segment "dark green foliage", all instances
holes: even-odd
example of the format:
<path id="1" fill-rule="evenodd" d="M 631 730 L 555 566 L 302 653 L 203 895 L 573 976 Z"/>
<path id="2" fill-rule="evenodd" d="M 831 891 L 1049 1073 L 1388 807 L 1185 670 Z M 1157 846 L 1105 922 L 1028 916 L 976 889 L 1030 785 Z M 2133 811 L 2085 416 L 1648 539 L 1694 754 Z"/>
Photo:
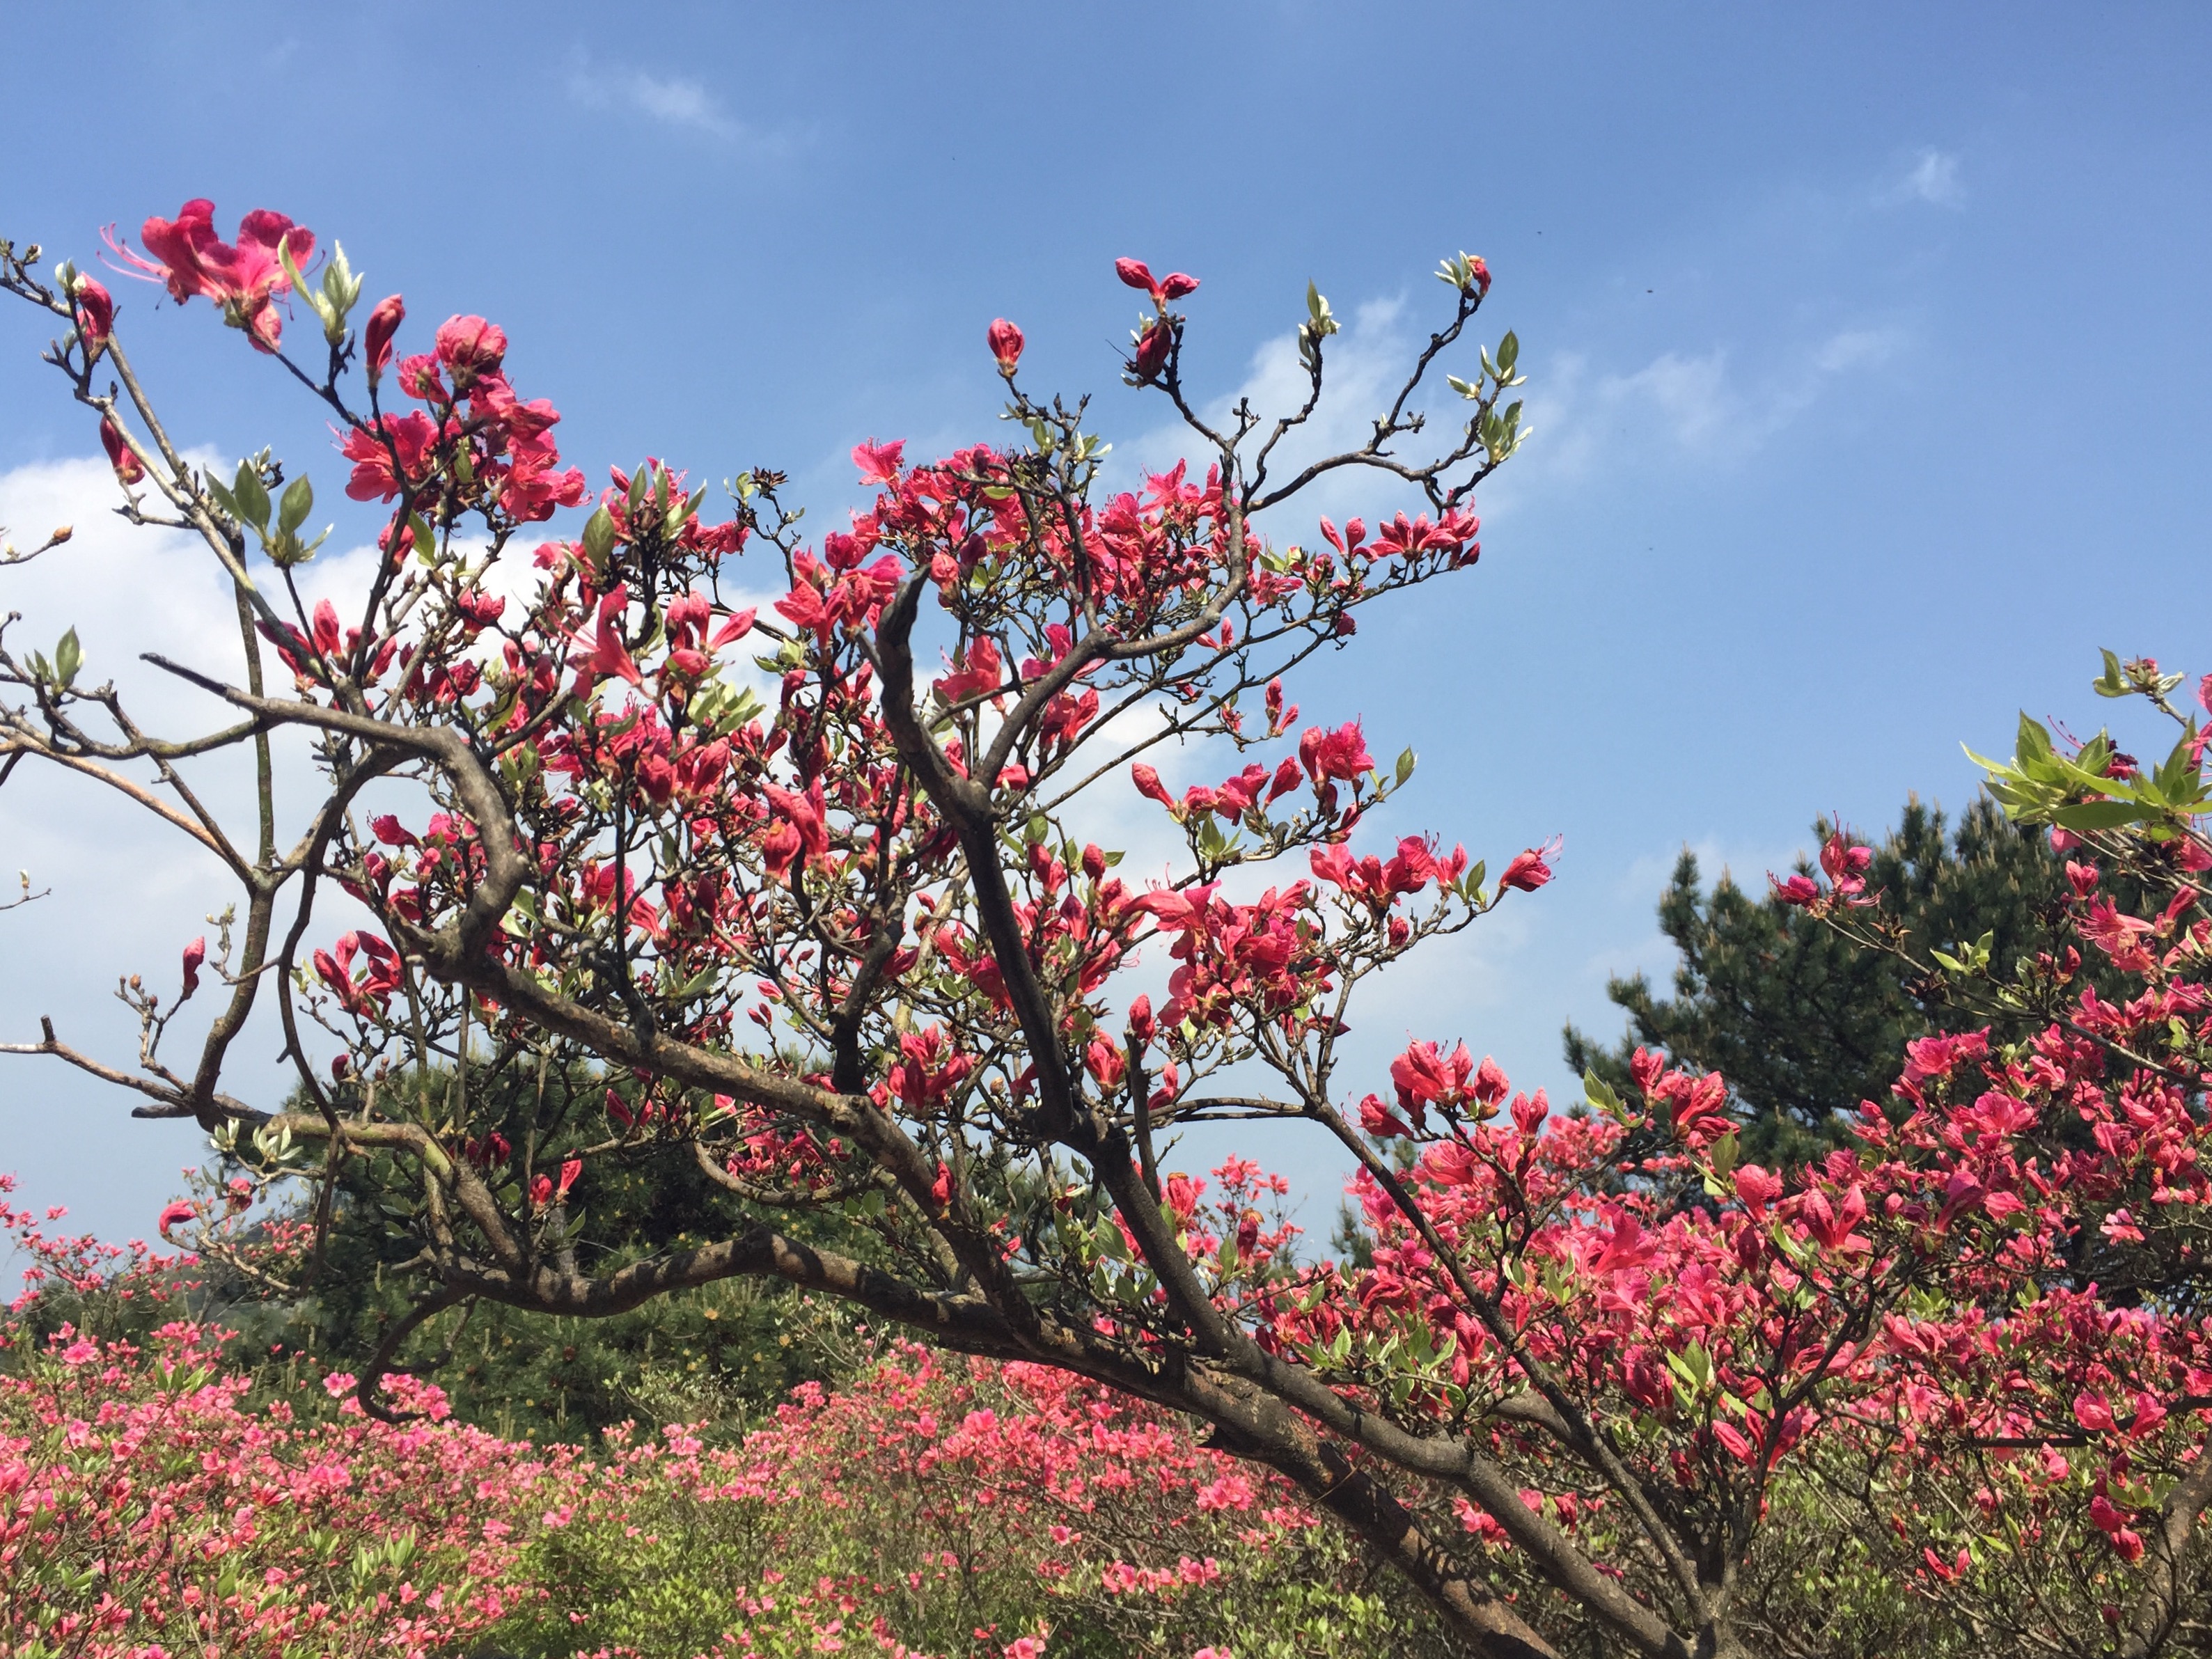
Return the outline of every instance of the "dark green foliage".
<path id="1" fill-rule="evenodd" d="M 1887 1103 L 1906 1041 L 1931 1030 L 1973 1030 L 1990 1022 L 1984 1014 L 1946 1002 L 1940 981 L 1921 978 L 1894 956 L 1856 945 L 1806 913 L 1779 902 L 1763 880 L 1749 893 L 1724 873 L 1708 894 L 1695 857 L 1685 849 L 1659 904 L 1660 926 L 1681 953 L 1671 998 L 1657 996 L 1644 975 L 1609 981 L 1608 997 L 1629 1014 L 1629 1032 L 1607 1048 L 1570 1024 L 1564 1034 L 1567 1063 L 1626 1089 L 1629 1058 L 1637 1046 L 1662 1048 L 1679 1063 L 1724 1074 L 1750 1123 L 1744 1133 L 1744 1157 L 1771 1165 L 1813 1156 L 1839 1141 L 1844 1119 L 1866 1100 Z M 1991 934 L 1992 961 L 2007 963 L 2049 937 L 2067 890 L 2063 862 L 2041 830 L 2014 826 L 1986 796 L 1974 802 L 1948 836 L 1942 811 L 1909 799 L 1898 826 L 1875 845 L 1867 889 L 1903 927 L 1905 952 L 1915 957 Z M 1824 842 L 1834 826 L 1823 818 L 1814 824 L 1816 840 Z"/>
<path id="2" fill-rule="evenodd" d="M 611 1318 L 550 1318 L 485 1301 L 450 1310 L 429 1320 L 406 1344 L 404 1361 L 447 1391 L 457 1417 L 507 1437 L 585 1442 L 618 1422 L 713 1421 L 733 1434 L 807 1380 L 833 1382 L 874 1349 L 848 1311 L 773 1282 L 737 1279 L 652 1301 Z M 337 1170 L 325 1236 L 306 1259 L 270 1263 L 281 1283 L 259 1282 L 215 1259 L 87 1291 L 54 1284 L 23 1309 L 18 1322 L 33 1346 L 64 1325 L 105 1340 L 139 1340 L 167 1321 L 186 1316 L 236 1332 L 234 1362 L 274 1388 L 333 1371 L 358 1373 L 424 1288 L 387 1217 L 410 1213 L 422 1194 L 397 1182 L 398 1165 L 353 1158 Z M 591 1240 L 619 1239 L 621 1259 L 708 1243 L 744 1221 L 746 1206 L 703 1174 L 688 1146 L 645 1144 L 620 1157 L 594 1159 L 563 1210 L 580 1257 L 609 1249 Z M 580 1076 L 572 1088 L 540 1089 L 507 1115 L 518 1159 L 543 1146 L 535 1168 L 556 1167 L 583 1126 L 571 1121 L 605 1097 L 605 1078 Z M 805 1212 L 776 1212 L 774 1225 L 804 1241 L 816 1226 Z M 450 1079 L 434 1073 L 421 1092 L 434 1102 Z M 258 1226 L 242 1242 L 251 1248 L 270 1235 Z M 312 1223 L 312 1202 L 291 1219 Z"/>
<path id="3" fill-rule="evenodd" d="M 851 1327 L 847 1315 L 777 1285 L 734 1279 L 653 1301 L 611 1318 L 549 1318 L 485 1302 L 438 1316 L 408 1343 L 410 1364 L 434 1361 L 426 1374 L 447 1390 L 458 1416 L 507 1436 L 582 1440 L 622 1420 L 740 1420 L 766 1409 L 799 1382 L 834 1376 Z M 367 1224 L 377 1207 L 406 1201 L 374 1186 L 391 1166 L 353 1163 L 343 1170 L 325 1261 L 308 1293 L 294 1306 L 298 1342 L 320 1365 L 357 1370 L 419 1288 L 390 1245 L 392 1231 Z M 700 1171 L 686 1147 L 645 1152 L 632 1161 L 597 1160 L 570 1195 L 568 1209 L 580 1232 L 626 1240 L 625 1256 L 705 1243 L 726 1232 L 738 1203 Z M 805 1221 L 779 1217 L 780 1226 L 805 1234 Z"/>

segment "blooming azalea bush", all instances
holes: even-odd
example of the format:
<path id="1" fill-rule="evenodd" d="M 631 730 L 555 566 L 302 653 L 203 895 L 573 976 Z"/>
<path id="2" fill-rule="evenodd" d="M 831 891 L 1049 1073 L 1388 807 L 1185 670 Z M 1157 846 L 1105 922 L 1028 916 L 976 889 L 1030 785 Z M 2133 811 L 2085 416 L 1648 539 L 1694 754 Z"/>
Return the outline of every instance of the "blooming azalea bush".
<path id="1" fill-rule="evenodd" d="M 1289 677 L 1357 635 L 1362 610 L 1477 564 L 1473 490 L 1522 441 L 1513 336 L 1446 374 L 1492 288 L 1481 260 L 1444 262 L 1449 312 L 1359 447 L 1328 454 L 1306 443 L 1336 322 L 1310 286 L 1296 407 L 1215 413 L 1184 378 L 1194 277 L 1119 263 L 1146 302 L 1123 377 L 1179 414 L 1196 459 L 1117 490 L 1081 404 L 1031 393 L 1011 323 L 986 331 L 1014 440 L 923 460 L 871 438 L 853 451 L 863 504 L 816 538 L 767 469 L 738 476 L 720 508 L 659 459 L 617 470 L 596 498 L 556 453 L 553 406 L 516 392 L 506 334 L 465 315 L 414 340 L 396 295 L 353 324 L 362 279 L 289 219 L 258 212 L 225 244 L 198 202 L 110 254 L 185 304 L 205 295 L 334 422 L 352 499 L 382 510 L 368 581 L 341 606 L 298 596 L 313 486 L 266 452 L 220 477 L 181 459 L 125 354 L 114 296 L 88 274 L 0 247 L 0 283 L 61 331 L 48 356 L 108 446 L 127 515 L 190 528 L 239 595 L 240 670 L 155 659 L 227 702 L 234 723 L 184 741 L 151 734 L 64 635 L 49 656 L 0 640 L 1 747 L 131 792 L 222 862 L 244 913 L 183 949 L 180 1000 L 125 981 L 144 1030 L 135 1073 L 44 1033 L 17 1047 L 130 1083 L 150 1115 L 195 1118 L 244 1180 L 332 1192 L 351 1159 L 392 1170 L 378 1215 L 418 1288 L 359 1379 L 364 1409 L 396 1414 L 380 1379 L 478 1303 L 587 1318 L 734 1276 L 779 1279 L 994 1361 L 1048 1366 L 1203 1423 L 1215 1448 L 1273 1472 L 1395 1568 L 1478 1651 L 1525 1656 L 1590 1639 L 1649 1656 L 1817 1651 L 1836 1633 L 1800 1594 L 1807 1516 L 1851 1515 L 1828 1570 L 1917 1641 L 1990 1626 L 1971 1597 L 2070 1546 L 2070 1572 L 2041 1578 L 2092 1642 L 2148 1655 L 2184 1636 L 2199 1565 L 2212 1341 L 2197 1311 L 2203 1197 L 2203 738 L 2154 665 L 2111 663 L 2100 690 L 2148 696 L 2182 731 L 2156 767 L 2026 724 L 2003 799 L 2087 853 L 2045 948 L 2005 964 L 1966 942 L 1918 967 L 2030 1036 L 1948 1035 L 1913 1044 L 1892 1099 L 1857 1103 L 1850 1143 L 1798 1168 L 1744 1159 L 1727 1084 L 1654 1053 L 1565 1113 L 1461 1044 L 1414 1040 L 1372 1081 L 1340 1074 L 1358 993 L 1401 959 L 1551 879 L 1555 843 L 1499 863 L 1370 823 L 1412 781 L 1413 756 L 1379 767 L 1360 722 L 1300 720 Z M 1355 1161 L 1367 1249 L 1346 1263 L 1300 1260 L 1261 1166 L 1240 1158 L 1204 1182 L 1161 1165 L 1176 1127 L 1219 1120 L 1329 1138 Z M 711 1237 L 651 1241 L 598 1218 L 593 1197 L 618 1171 L 690 1164 L 725 1199 Z M 1867 882 L 1867 852 L 1839 836 L 1782 894 L 1876 949 L 1907 950 Z M 301 1098 L 273 1111 L 222 1091 L 225 1057 L 263 998 L 282 1023 Z M 1133 884 L 1093 833 L 1103 792 L 1151 802 L 1184 852 L 1165 881 Z M 165 801 L 192 757 L 229 747 L 261 760 L 244 830 L 196 795 Z M 279 835 L 273 731 L 313 732 L 312 810 Z M 1386 495 L 1372 522 L 1291 516 L 1318 479 L 1365 479 Z M 222 1004 L 185 1066 L 161 1058 L 178 1008 L 210 979 Z M 211 1256 L 236 1247 L 227 1205 L 204 1198 L 168 1224 Z M 1178 789 L 1162 773 L 1188 744 L 1231 759 Z M 2120 1003 L 2081 982 L 2085 951 L 2130 981 Z M 319 349 L 285 344 L 288 306 L 320 323 Z M 1438 374 L 1462 413 L 1434 423 L 1422 407 Z M 1165 988 L 1138 975 L 1146 945 L 1168 960 Z"/>
<path id="2" fill-rule="evenodd" d="M 0 1650 L 14 1659 L 159 1659 L 159 1656 L 416 1655 L 446 1651 L 498 1624 L 537 1590 L 519 1571 L 523 1496 L 576 1465 L 572 1449 L 545 1453 L 439 1420 L 443 1402 L 434 1389 L 404 1379 L 398 1386 L 425 1420 L 401 1428 L 369 1420 L 350 1400 L 337 1416 L 279 1400 L 252 1411 L 244 1402 L 253 1380 L 222 1363 L 218 1340 L 204 1328 L 172 1323 L 143 1349 L 64 1333 L 0 1375 Z"/>
<path id="3" fill-rule="evenodd" d="M 611 1467 L 548 1519 L 530 1561 L 552 1590 L 528 1626 L 511 1626 L 503 1638 L 524 1650 L 568 1651 L 564 1641 L 639 1653 L 818 1652 L 826 1636 L 856 1651 L 1187 1656 L 1207 1647 L 1254 1656 L 1442 1651 L 1443 1632 L 1414 1608 L 1391 1605 L 1370 1563 L 1301 1503 L 1285 1483 L 1200 1445 L 1172 1415 L 1045 1368 L 948 1359 L 901 1344 L 853 1385 L 833 1393 L 809 1384 L 740 1446 L 715 1449 L 680 1425 L 655 1440 L 615 1435 Z"/>
<path id="4" fill-rule="evenodd" d="M 486 1647 L 537 1655 L 771 1655 L 840 1651 L 983 1656 L 1136 1652 L 1182 1656 L 1231 1633 L 1246 1654 L 1419 1652 L 1440 1638 L 1431 1622 L 1387 1608 L 1359 1553 L 1302 1506 L 1285 1484 L 1201 1446 L 1172 1415 L 1040 1367 L 949 1364 L 902 1345 L 837 1393 L 809 1384 L 769 1425 L 729 1445 L 678 1424 L 655 1436 L 617 1430 L 599 1453 L 508 1441 L 452 1420 L 441 1391 L 410 1378 L 392 1384 L 416 1420 L 394 1426 L 366 1416 L 345 1374 L 272 1389 L 220 1331 L 173 1321 L 141 1346 L 59 1330 L 43 1341 L 19 1321 L 8 1326 L 0 1404 L 0 1655 L 150 1659 L 160 1655 L 440 1655 Z"/>

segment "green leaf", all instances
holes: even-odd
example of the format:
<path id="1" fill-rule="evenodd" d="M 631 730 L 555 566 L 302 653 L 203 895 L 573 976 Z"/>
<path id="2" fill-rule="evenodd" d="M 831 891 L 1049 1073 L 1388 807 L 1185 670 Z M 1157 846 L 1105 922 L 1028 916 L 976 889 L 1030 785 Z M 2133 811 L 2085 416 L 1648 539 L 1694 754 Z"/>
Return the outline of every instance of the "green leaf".
<path id="1" fill-rule="evenodd" d="M 1599 1076 L 1594 1069 L 1586 1070 L 1583 1079 L 1586 1097 L 1592 1106 L 1610 1116 L 1617 1116 L 1624 1109 L 1620 1097 L 1609 1083 Z"/>
<path id="2" fill-rule="evenodd" d="M 343 318 L 342 313 L 335 311 L 325 295 L 311 286 L 295 259 L 287 238 L 278 239 L 279 262 L 296 295 L 323 323 L 327 340 L 335 344 L 343 338 Z"/>
<path id="3" fill-rule="evenodd" d="M 2097 830 L 2123 827 L 2152 818 L 2157 814 L 2137 801 L 2106 800 L 2052 808 L 2048 814 L 2051 821 L 2068 830 L 2078 831 Z"/>
<path id="4" fill-rule="evenodd" d="M 1680 1353 L 1668 1353 L 1667 1362 L 1670 1369 L 1698 1389 L 1703 1390 L 1710 1384 L 1712 1376 L 1711 1356 L 1702 1345 L 1693 1343 Z"/>
<path id="5" fill-rule="evenodd" d="M 1119 1224 L 1112 1216 L 1101 1218 L 1095 1235 L 1102 1254 L 1115 1261 L 1127 1263 L 1133 1258 Z"/>
<path id="6" fill-rule="evenodd" d="M 711 989 L 720 977 L 720 970 L 713 966 L 702 970 L 673 991 L 666 994 L 672 1000 L 684 1001 L 700 995 Z"/>
<path id="7" fill-rule="evenodd" d="M 2131 689 L 2123 673 L 2120 661 L 2114 652 L 2107 649 L 2100 653 L 2104 664 L 2104 673 L 2092 683 L 2092 688 L 2098 695 L 2110 698 L 2122 697 L 2130 694 Z"/>
<path id="8" fill-rule="evenodd" d="M 1497 364 L 1503 373 L 1510 378 L 1517 358 L 1518 348 L 1517 334 L 1509 330 L 1500 342 L 1496 356 Z"/>
<path id="9" fill-rule="evenodd" d="M 238 516 L 265 535 L 271 504 L 257 468 L 250 461 L 240 461 L 230 493 L 238 507 Z"/>
<path id="10" fill-rule="evenodd" d="M 617 531 L 615 520 L 607 508 L 603 506 L 594 511 L 586 522 L 581 538 L 587 556 L 595 568 L 602 568 L 617 543 Z"/>
<path id="11" fill-rule="evenodd" d="M 1962 743 L 1961 747 L 1970 760 L 1993 777 L 2014 778 L 2019 775 L 2015 768 L 2008 763 L 1997 761 L 1984 756 Z"/>
<path id="12" fill-rule="evenodd" d="M 72 626 L 62 637 L 58 645 L 53 663 L 54 678 L 61 688 L 66 689 L 72 684 L 82 662 L 82 651 L 76 631 Z"/>
<path id="13" fill-rule="evenodd" d="M 295 532 L 307 520 L 313 509 L 313 493 L 310 481 L 305 475 L 295 479 L 286 488 L 278 507 L 278 525 L 281 532 L 287 534 Z"/>
<path id="14" fill-rule="evenodd" d="M 2191 751 L 2199 730 L 2193 715 L 2185 725 L 2183 733 L 2166 759 L 2156 768 L 2153 781 L 2160 798 L 2176 809 L 2185 809 L 2204 799 L 2204 782 Z"/>
<path id="15" fill-rule="evenodd" d="M 1414 772 L 1416 763 L 1415 751 L 1409 747 L 1401 752 L 1395 763 L 1395 785 L 1401 787 L 1408 781 Z"/>
<path id="16" fill-rule="evenodd" d="M 1733 1129 L 1713 1144 L 1709 1155 L 1712 1169 L 1723 1178 L 1733 1170 L 1739 1155 L 1740 1145 L 1737 1133 Z"/>

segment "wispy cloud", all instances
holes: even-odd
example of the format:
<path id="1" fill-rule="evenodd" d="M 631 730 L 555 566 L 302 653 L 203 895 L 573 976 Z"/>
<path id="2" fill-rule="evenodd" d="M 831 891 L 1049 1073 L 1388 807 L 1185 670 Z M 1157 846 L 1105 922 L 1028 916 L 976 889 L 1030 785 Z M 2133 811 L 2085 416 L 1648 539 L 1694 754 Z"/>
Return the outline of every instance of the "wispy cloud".
<path id="1" fill-rule="evenodd" d="M 1898 355 L 1907 337 L 1899 327 L 1871 325 L 1842 328 L 1782 348 L 1748 365 L 1740 347 L 1665 350 L 1635 368 L 1609 368 L 1587 352 L 1564 351 L 1537 360 L 1525 354 L 1528 446 L 1485 495 L 1493 508 L 1528 489 L 1583 477 L 1604 466 L 1689 460 L 1717 466 L 1741 464 L 1850 376 L 1877 368 Z M 1355 306 L 1344 332 L 1329 343 L 1328 387 L 1315 416 L 1285 441 L 1270 460 L 1270 477 L 1286 479 L 1315 458 L 1359 447 L 1400 387 L 1418 347 L 1405 301 L 1394 297 Z M 1204 404 L 1200 411 L 1218 430 L 1243 403 L 1267 419 L 1297 407 L 1307 390 L 1292 331 L 1264 341 L 1232 391 Z M 1355 467 L 1324 477 L 1302 496 L 1297 514 L 1370 510 L 1396 502 L 1393 479 Z M 1141 435 L 1118 457 L 1122 482 L 1200 452 L 1188 428 L 1173 421 Z M 1429 412 L 1430 431 L 1394 447 L 1407 457 L 1455 428 L 1465 407 L 1443 384 L 1445 364 L 1435 369 L 1412 405 Z M 1202 377 L 1206 365 L 1186 357 L 1186 374 Z"/>
<path id="2" fill-rule="evenodd" d="M 1668 350 L 1633 371 L 1606 371 L 1579 353 L 1563 354 L 1532 374 L 1530 417 L 1545 439 L 1529 447 L 1530 471 L 1580 476 L 1599 465 L 1639 456 L 1668 456 L 1723 464 L 1741 462 L 1796 420 L 1847 374 L 1878 366 L 1895 355 L 1905 341 L 1902 331 L 1887 327 L 1843 329 L 1785 353 L 1761 371 L 1741 372 L 1727 347 L 1693 354 Z"/>
<path id="3" fill-rule="evenodd" d="M 725 141 L 761 141 L 761 136 L 728 112 L 719 99 L 700 81 L 678 76 L 660 76 L 636 67 L 597 63 L 580 53 L 573 60 L 567 82 L 571 97 L 586 108 L 628 112 L 672 128 L 689 131 Z"/>
<path id="4" fill-rule="evenodd" d="M 1881 194 L 1881 200 L 1891 204 L 1917 202 L 1953 209 L 1963 208 L 1966 194 L 1960 175 L 1960 157 L 1931 148 L 1921 150 L 1903 176 L 1892 183 Z"/>

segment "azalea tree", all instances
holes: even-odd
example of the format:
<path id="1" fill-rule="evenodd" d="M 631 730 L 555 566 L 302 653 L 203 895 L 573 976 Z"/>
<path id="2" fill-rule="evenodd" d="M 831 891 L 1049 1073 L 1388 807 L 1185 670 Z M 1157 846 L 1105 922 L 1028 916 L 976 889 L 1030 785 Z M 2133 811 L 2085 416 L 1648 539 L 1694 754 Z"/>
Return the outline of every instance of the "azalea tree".
<path id="1" fill-rule="evenodd" d="M 359 1379 L 362 1405 L 387 1413 L 386 1375 L 432 1363 L 476 1304 L 592 1318 L 737 1275 L 782 1279 L 975 1355 L 1052 1365 L 1194 1417 L 1221 1450 L 1269 1466 L 1395 1567 L 1479 1652 L 1546 1656 L 1587 1641 L 1650 1656 L 1820 1650 L 1784 1593 L 1804 1559 L 1778 1482 L 1797 1471 L 1901 1547 L 1864 1569 L 1923 1611 L 1986 1594 L 2002 1564 L 2094 1534 L 2081 1581 L 2132 1654 L 2170 1643 L 2194 1582 L 2212 1352 L 2192 1305 L 2105 1301 L 2076 1245 L 2200 1204 L 2202 918 L 2184 875 L 2205 856 L 2195 727 L 2120 815 L 2108 751 L 2023 753 L 2022 811 L 2078 817 L 2160 908 L 2123 916 L 2089 870 L 2074 920 L 2142 988 L 2125 1006 L 2067 1005 L 2080 964 L 2058 945 L 2017 984 L 1971 953 L 1929 967 L 2051 1010 L 2031 1041 L 1915 1048 L 1894 1103 L 1863 1112 L 1853 1144 L 1796 1170 L 1745 1162 L 1726 1080 L 1637 1054 L 1625 1092 L 1592 1078 L 1587 1109 L 1559 1113 L 1462 1046 L 1410 1042 L 1376 1090 L 1340 1076 L 1357 992 L 1404 957 L 1550 879 L 1549 848 L 1488 865 L 1419 835 L 1376 844 L 1365 820 L 1410 782 L 1413 757 L 1379 769 L 1358 723 L 1300 723 L 1287 678 L 1354 637 L 1363 609 L 1476 565 L 1473 491 L 1522 441 L 1516 339 L 1470 340 L 1492 274 L 1464 253 L 1443 264 L 1447 308 L 1363 443 L 1336 453 L 1309 441 L 1336 322 L 1314 288 L 1296 333 L 1305 389 L 1288 410 L 1210 402 L 1184 378 L 1189 276 L 1117 264 L 1146 303 L 1122 378 L 1174 409 L 1197 461 L 1115 490 L 1085 404 L 1026 388 L 1018 326 L 988 328 L 1012 438 L 923 463 L 872 439 L 853 452 L 871 507 L 813 538 L 775 471 L 740 474 L 720 508 L 659 460 L 618 470 L 595 500 L 556 452 L 554 406 L 515 390 L 504 332 L 473 316 L 410 340 L 398 295 L 370 307 L 343 252 L 265 211 L 224 243 L 200 201 L 106 256 L 186 306 L 202 296 L 337 428 L 351 499 L 384 508 L 373 573 L 345 605 L 299 597 L 313 487 L 271 453 L 216 471 L 189 465 L 131 367 L 102 280 L 0 246 L 0 283 L 53 320 L 50 359 L 100 430 L 131 519 L 191 531 L 237 594 L 240 665 L 152 659 L 234 711 L 213 732 L 161 734 L 89 674 L 73 633 L 38 652 L 0 634 L 1 751 L 121 790 L 220 861 L 241 909 L 183 952 L 179 996 L 126 981 L 143 1030 L 136 1067 L 82 1051 L 51 1024 L 18 1045 L 137 1090 L 141 1115 L 195 1119 L 247 1187 L 303 1182 L 324 1216 L 350 1159 L 384 1167 L 376 1224 L 405 1242 L 416 1298 Z M 1232 1158 L 1206 1182 L 1162 1166 L 1164 1142 L 1188 1124 L 1327 1137 L 1358 1163 L 1365 1265 L 1300 1261 L 1260 1163 Z M 690 1160 L 725 1196 L 714 1237 L 643 1243 L 593 1213 L 603 1182 L 661 1161 Z M 225 1060 L 265 998 L 298 1076 L 296 1102 L 256 1103 L 225 1091 Z M 1877 927 L 1866 850 L 1836 838 L 1790 896 L 1838 926 Z M 1095 826 L 1144 797 L 1185 849 L 1167 881 L 1132 884 Z M 221 1256 L 250 1212 L 216 1190 L 165 1213 L 163 1230 Z M 1404 511 L 1292 530 L 1297 497 L 1362 478 Z M 243 829 L 191 784 L 196 764 L 236 749 L 255 760 Z M 1222 781 L 1171 790 L 1156 761 L 1194 743 L 1237 759 Z M 220 1004 L 188 1059 L 164 1050 L 185 1000 Z M 303 822 L 279 823 L 277 766 L 314 789 Z M 2107 1124 L 2087 1152 L 2048 1135 L 2068 1111 Z M 1965 1511 L 1949 1504 L 1976 1459 L 2002 1462 Z"/>

